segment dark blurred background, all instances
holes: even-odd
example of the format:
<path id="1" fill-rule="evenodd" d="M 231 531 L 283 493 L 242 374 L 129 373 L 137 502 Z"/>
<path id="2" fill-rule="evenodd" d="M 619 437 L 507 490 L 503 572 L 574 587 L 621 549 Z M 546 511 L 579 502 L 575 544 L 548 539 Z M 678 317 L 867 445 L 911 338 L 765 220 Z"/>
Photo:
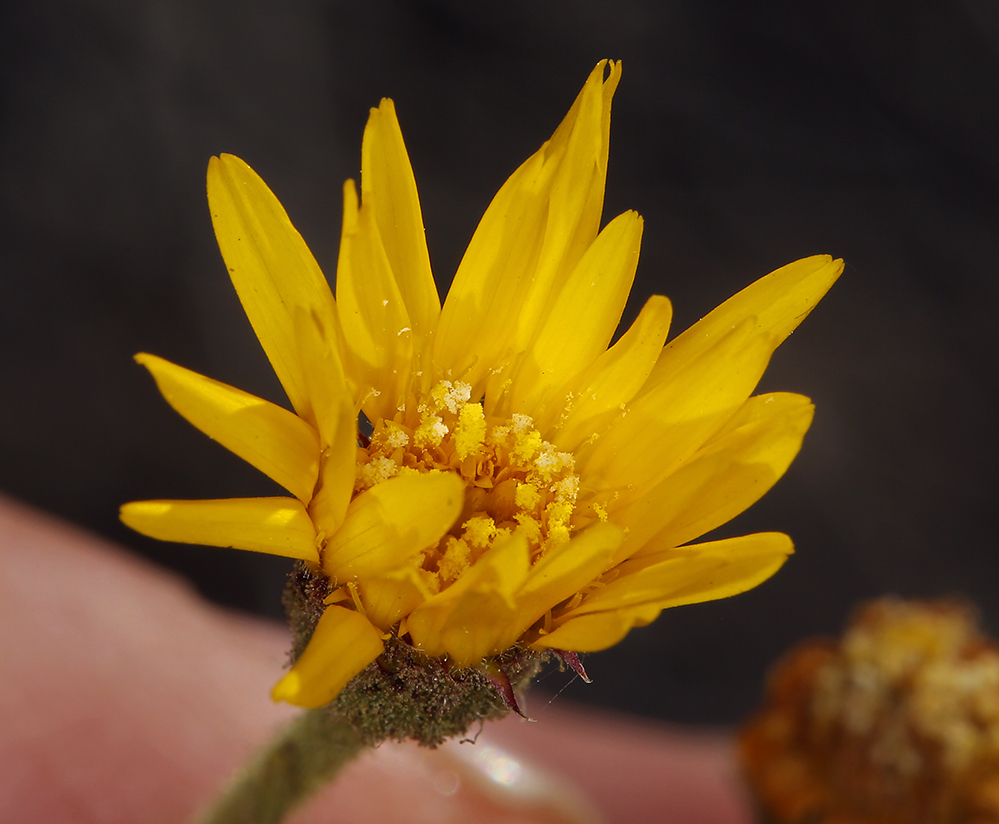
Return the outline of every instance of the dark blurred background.
<path id="1" fill-rule="evenodd" d="M 803 452 L 782 483 L 723 534 L 775 529 L 790 532 L 799 551 L 772 581 L 737 599 L 671 610 L 612 650 L 587 658 L 594 685 L 570 684 L 566 696 L 672 720 L 730 724 L 754 706 L 767 667 L 786 646 L 809 634 L 835 632 L 856 600 L 889 592 L 912 596 L 963 593 L 980 603 L 988 628 L 999 631 L 999 556 L 992 527 L 999 445 L 996 438 L 999 277 L 999 6 L 989 0 L 913 0 L 905 5 L 848 0 L 733 2 L 698 0 L 549 1 L 380 0 L 284 2 L 197 0 L 42 0 L 3 5 L 0 20 L 0 490 L 102 533 L 189 577 L 206 597 L 277 618 L 286 561 L 234 551 L 157 544 L 125 530 L 115 517 L 120 502 L 149 497 L 219 497 L 273 493 L 270 482 L 206 439 L 171 411 L 131 355 L 143 349 L 274 400 L 284 399 L 233 293 L 215 244 L 203 189 L 207 159 L 222 150 L 244 157 L 275 190 L 330 277 L 337 252 L 341 181 L 358 173 L 361 135 L 368 109 L 386 95 L 395 99 L 419 184 L 433 263 L 443 292 L 484 207 L 508 174 L 552 133 L 598 58 L 621 58 L 625 75 L 615 99 L 606 218 L 632 207 L 647 218 L 642 259 L 626 322 L 651 292 L 672 297 L 679 331 L 753 279 L 800 256 L 829 252 L 847 260 L 845 276 L 773 361 L 762 388 L 806 392 L 819 408 Z M 556 671 L 542 685 L 553 694 L 571 680 Z"/>

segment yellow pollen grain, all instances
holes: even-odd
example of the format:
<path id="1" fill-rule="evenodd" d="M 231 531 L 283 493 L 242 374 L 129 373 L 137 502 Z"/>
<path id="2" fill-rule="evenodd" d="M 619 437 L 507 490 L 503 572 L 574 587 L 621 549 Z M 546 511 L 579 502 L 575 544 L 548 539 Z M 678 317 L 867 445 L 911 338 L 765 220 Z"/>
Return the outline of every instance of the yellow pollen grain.
<path id="1" fill-rule="evenodd" d="M 513 454 L 523 462 L 525 463 L 531 460 L 543 443 L 540 433 L 535 430 L 525 433 L 519 431 L 516 440 L 516 444 L 513 450 Z"/>
<path id="2" fill-rule="evenodd" d="M 482 406 L 477 404 L 466 404 L 461 408 L 454 438 L 455 450 L 460 460 L 464 460 L 477 451 L 483 444 L 486 433 L 486 423 Z"/>
<path id="3" fill-rule="evenodd" d="M 558 428 L 562 428 L 568 420 L 571 413 L 575 405 L 576 394 L 571 391 L 567 393 L 564 406 L 560 412 L 557 424 Z"/>
<path id="4" fill-rule="evenodd" d="M 601 522 L 608 522 L 608 513 L 605 507 L 599 504 L 595 503 L 591 505 L 593 510 Z"/>
<path id="5" fill-rule="evenodd" d="M 446 408 L 451 414 L 458 414 L 459 408 L 470 400 L 471 392 L 471 385 L 465 382 L 459 381 L 452 382 L 444 379 L 432 388 L 430 396 L 438 410 Z"/>
<path id="6" fill-rule="evenodd" d="M 521 512 L 514 515 L 514 519 L 517 521 L 518 525 L 516 532 L 524 536 L 530 545 L 537 545 L 541 543 L 541 526 L 537 519 L 525 513 Z"/>
<path id="7" fill-rule="evenodd" d="M 465 540 L 449 537 L 445 552 L 438 565 L 438 573 L 441 583 L 449 583 L 457 578 L 468 569 L 470 548 Z"/>
<path id="8" fill-rule="evenodd" d="M 567 501 L 554 501 L 547 506 L 545 511 L 549 524 L 554 523 L 568 523 L 573 510 L 573 504 Z"/>
<path id="9" fill-rule="evenodd" d="M 518 483 L 515 495 L 515 504 L 519 509 L 531 511 L 535 509 L 540 502 L 541 498 L 539 490 L 534 484 L 526 483 Z"/>
<path id="10" fill-rule="evenodd" d="M 570 453 L 556 451 L 552 445 L 545 442 L 534 459 L 534 471 L 541 478 L 549 482 L 558 474 L 564 471 L 571 471 L 574 467 L 574 456 Z"/>
<path id="11" fill-rule="evenodd" d="M 570 539 L 570 531 L 568 525 L 564 523 L 549 523 L 547 533 L 547 538 L 544 543 L 543 551 L 547 551 L 552 548 L 567 543 Z"/>
<path id="12" fill-rule="evenodd" d="M 494 426 L 489 431 L 486 443 L 490 446 L 500 446 L 505 444 L 510 434 L 510 428 L 506 426 Z"/>
<path id="13" fill-rule="evenodd" d="M 409 434 L 397 423 L 390 421 L 385 421 L 383 430 L 375 435 L 372 440 L 388 449 L 393 449 L 404 448 L 409 444 L 410 438 Z"/>
<path id="14" fill-rule="evenodd" d="M 467 521 L 464 525 L 463 538 L 469 545 L 480 548 L 486 547 L 497 534 L 497 528 L 492 517 L 485 515 L 477 515 Z"/>
<path id="15" fill-rule="evenodd" d="M 355 489 L 367 489 L 398 474 L 400 467 L 392 459 L 385 457 L 377 457 L 366 464 L 359 464 L 357 468 L 357 476 L 355 482 Z"/>
<path id="16" fill-rule="evenodd" d="M 554 501 L 545 508 L 547 539 L 546 537 L 544 549 L 546 550 L 566 542 L 570 537 L 570 519 L 574 508 L 572 503 L 567 501 Z"/>
<path id="17" fill-rule="evenodd" d="M 440 445 L 449 430 L 440 417 L 435 415 L 427 415 L 416 430 L 413 437 L 414 445 L 419 448 L 435 447 Z"/>
<path id="18" fill-rule="evenodd" d="M 578 495 L 579 485 L 579 478 L 575 475 L 569 475 L 552 485 L 552 489 L 555 493 L 558 499 L 575 502 Z"/>
<path id="19" fill-rule="evenodd" d="M 433 387 L 429 393 L 436 409 L 443 409 L 445 405 L 445 398 L 450 391 L 452 386 L 451 381 L 441 381 Z"/>
<path id="20" fill-rule="evenodd" d="M 511 416 L 511 422 L 513 431 L 519 434 L 530 430 L 533 426 L 533 420 L 531 416 L 518 413 L 516 413 Z"/>
<path id="21" fill-rule="evenodd" d="M 438 573 L 433 572 L 425 569 L 419 569 L 418 571 L 420 582 L 425 589 L 427 597 L 434 595 L 440 592 L 441 586 L 441 582 Z M 399 632 L 400 637 L 406 633 Z"/>

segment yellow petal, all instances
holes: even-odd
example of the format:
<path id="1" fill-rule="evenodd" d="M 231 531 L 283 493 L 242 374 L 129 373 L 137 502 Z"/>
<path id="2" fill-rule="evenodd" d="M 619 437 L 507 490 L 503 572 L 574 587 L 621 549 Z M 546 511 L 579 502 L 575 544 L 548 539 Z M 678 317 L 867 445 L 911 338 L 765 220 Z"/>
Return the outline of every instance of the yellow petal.
<path id="1" fill-rule="evenodd" d="M 501 651 L 501 641 L 508 633 L 508 627 L 516 618 L 514 595 L 524 582 L 528 573 L 530 562 L 526 539 L 515 533 L 504 538 L 497 539 L 493 546 L 449 587 L 422 604 L 408 618 L 407 625 L 415 646 L 433 656 L 449 655 L 457 667 L 475 665 L 485 656 Z"/>
<path id="2" fill-rule="evenodd" d="M 756 502 L 784 473 L 797 453 L 812 419 L 814 408 L 808 398 L 790 393 L 773 393 L 751 398 L 724 428 L 683 466 L 614 517 L 627 531 L 620 558 L 631 557 L 655 536 L 655 544 L 679 546 L 727 522 Z"/>
<path id="3" fill-rule="evenodd" d="M 619 421 L 599 438 L 591 449 L 581 448 L 577 465 L 595 487 L 621 491 L 623 501 L 640 494 L 672 472 L 689 457 L 741 407 L 760 378 L 772 352 L 769 339 L 757 332 L 754 319 L 747 319 L 652 391 L 638 397 L 622 414 Z"/>
<path id="4" fill-rule="evenodd" d="M 763 533 L 675 550 L 673 554 L 689 549 L 689 556 L 672 557 L 668 560 L 644 559 L 645 567 L 630 561 L 631 570 L 589 597 L 581 607 L 567 614 L 556 629 L 542 636 L 530 646 L 541 649 L 548 648 L 586 652 L 602 650 L 619 642 L 632 627 L 649 624 L 665 608 L 726 597 L 746 591 L 770 577 L 782 564 L 793 549 L 787 536 L 775 533 Z"/>
<path id="5" fill-rule="evenodd" d="M 309 512 L 318 529 L 326 535 L 332 534 L 341 526 L 353 491 L 357 443 L 357 411 L 350 393 L 340 357 L 332 343 L 322 337 L 323 327 L 301 316 L 303 311 L 298 310 L 295 332 L 300 352 L 312 352 L 312 368 L 305 374 L 309 395 L 317 421 L 322 451 L 320 460 L 318 484 L 309 506 Z"/>
<path id="6" fill-rule="evenodd" d="M 619 322 L 633 282 L 638 260 L 643 222 L 636 212 L 627 212 L 619 216 L 601 231 L 554 299 L 554 303 L 514 376 L 509 406 L 495 407 L 496 413 L 533 413 L 547 402 L 551 393 L 590 364 L 605 351 Z"/>
<path id="7" fill-rule="evenodd" d="M 530 646 L 536 649 L 551 649 L 581 652 L 592 652 L 606 649 L 620 642 L 633 627 L 646 625 L 654 620 L 662 610 L 654 605 L 624 610 L 583 615 L 569 620 L 550 633 L 543 635 Z"/>
<path id="8" fill-rule="evenodd" d="M 364 607 L 367 618 L 376 626 L 387 632 L 390 629 L 432 595 L 421 579 L 419 570 L 411 564 L 402 566 L 381 575 L 367 576 L 358 582 L 359 596 Z"/>
<path id="9" fill-rule="evenodd" d="M 418 349 L 434 330 L 440 313 L 440 302 L 432 273 L 415 179 L 392 100 L 383 99 L 379 107 L 371 110 L 362 145 L 362 168 L 361 179 L 362 199 L 365 204 L 372 203 L 375 219 L 389 264 L 404 300 Z"/>
<path id="10" fill-rule="evenodd" d="M 620 75 L 620 64 L 611 63 L 605 81 L 606 60 L 594 69 L 572 108 L 551 139 L 515 172 L 496 195 L 479 224 L 458 269 L 443 308 L 435 340 L 434 360 L 446 378 L 465 380 L 473 386 L 473 397 L 481 396 L 486 377 L 508 359 L 525 350 L 550 303 L 550 296 L 561 286 L 596 236 L 602 207 L 608 144 L 610 103 Z"/>
<path id="11" fill-rule="evenodd" d="M 401 292 L 396 282 L 376 223 L 373 202 L 365 202 L 359 208 L 353 180 L 344 185 L 343 224 L 336 282 L 337 303 L 344 339 L 348 371 L 363 409 L 370 419 L 384 418 L 391 419 L 407 389 L 412 368 L 413 348 L 412 324 Z"/>
<path id="12" fill-rule="evenodd" d="M 284 701 L 300 707 L 315 708 L 323 706 L 333 701 L 348 682 L 383 652 L 384 646 L 380 632 L 361 614 L 343 607 L 329 606 L 323 613 L 305 650 L 293 667 L 272 689 L 272 698 L 276 701 Z"/>
<path id="13" fill-rule="evenodd" d="M 697 358 L 719 338 L 749 318 L 753 318 L 761 334 L 771 341 L 774 349 L 798 326 L 837 279 L 843 270 L 843 261 L 822 255 L 803 259 L 787 265 L 761 278 L 722 304 L 671 342 L 665 349 L 650 377 L 645 391 L 649 391 Z"/>
<path id="14" fill-rule="evenodd" d="M 501 582 L 498 576 L 495 580 L 484 579 L 480 586 L 468 590 L 455 605 L 441 631 L 441 646 L 455 667 L 463 668 L 479 664 L 485 657 L 501 652 L 508 647 L 504 639 L 509 635 L 508 628 L 516 618 L 516 608 L 508 596 L 499 588 Z"/>
<path id="15" fill-rule="evenodd" d="M 197 428 L 280 484 L 303 502 L 309 502 L 317 480 L 320 451 L 319 439 L 315 430 L 301 418 L 283 408 L 245 392 L 176 365 L 153 355 L 141 353 L 134 358 L 150 371 L 164 397 L 171 406 Z"/>
<path id="16" fill-rule="evenodd" d="M 515 596 L 517 619 L 499 645 L 501 649 L 512 646 L 524 632 L 550 609 L 576 594 L 608 568 L 622 538 L 622 530 L 607 522 L 589 528 L 570 541 L 552 549 L 532 567 L 526 581 Z"/>
<path id="17" fill-rule="evenodd" d="M 249 166 L 231 154 L 211 159 L 208 171 L 208 197 L 217 239 L 233 283 L 248 317 L 296 412 L 319 429 L 309 394 L 308 373 L 321 358 L 315 352 L 301 350 L 295 325 L 299 318 L 306 318 L 320 329 L 319 338 L 332 347 L 337 347 L 338 334 L 334 301 L 329 286 L 311 253 L 275 196 Z"/>
<path id="18" fill-rule="evenodd" d="M 649 299 L 628 331 L 609 349 L 598 357 L 591 366 L 568 382 L 556 395 L 539 420 L 539 426 L 562 450 L 575 451 L 582 441 L 605 428 L 610 415 L 617 415 L 622 405 L 630 401 L 645 383 L 661 351 L 667 335 L 672 315 L 672 308 L 668 298 L 655 295 Z"/>
<path id="19" fill-rule="evenodd" d="M 324 535 L 331 535 L 339 530 L 344 521 L 351 498 L 354 478 L 354 463 L 356 456 L 356 446 L 351 442 L 332 446 L 325 449 L 322 454 L 316 491 L 308 507 L 309 513 L 317 528 Z"/>
<path id="20" fill-rule="evenodd" d="M 605 586 L 591 592 L 578 607 L 566 614 L 566 618 L 597 612 L 604 612 L 653 605 L 660 609 L 728 597 L 753 588 L 776 572 L 794 550 L 789 537 L 780 533 L 759 533 L 666 551 L 625 562 L 618 568 L 621 575 Z"/>
<path id="21" fill-rule="evenodd" d="M 128 503 L 121 507 L 120 518 L 129 527 L 143 534 L 160 540 L 249 550 L 319 563 L 314 526 L 301 502 L 292 498 L 246 498 L 213 500 L 154 500 Z"/>
<path id="22" fill-rule="evenodd" d="M 453 524 L 461 512 L 464 502 L 464 482 L 454 473 L 400 475 L 380 483 L 359 495 L 350 503 L 343 526 L 329 539 L 323 553 L 323 568 L 329 576 L 340 582 L 380 574 L 398 566 L 423 550 L 437 543 Z"/>

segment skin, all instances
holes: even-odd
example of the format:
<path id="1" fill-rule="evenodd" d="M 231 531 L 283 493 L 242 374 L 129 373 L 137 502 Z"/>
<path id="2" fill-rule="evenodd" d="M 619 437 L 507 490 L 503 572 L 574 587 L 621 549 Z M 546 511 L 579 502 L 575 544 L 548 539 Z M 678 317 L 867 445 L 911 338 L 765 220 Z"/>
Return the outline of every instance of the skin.
<path id="1" fill-rule="evenodd" d="M 189 821 L 227 779 L 296 710 L 272 703 L 267 694 L 285 661 L 286 634 L 282 628 L 208 605 L 177 578 L 96 537 L 0 497 L 0 600 L 5 618 L 0 629 L 0 820 L 26 822 L 140 822 L 152 824 Z M 581 708 L 536 706 L 532 725 L 515 718 L 487 726 L 475 745 L 453 742 L 433 752 L 413 745 L 388 744 L 365 754 L 293 818 L 294 822 L 531 822 L 584 821 L 749 824 L 751 816 L 739 783 L 729 740 L 714 734 L 677 731 Z M 519 779 L 508 788 L 489 777 L 488 761 L 498 746 L 517 760 Z"/>

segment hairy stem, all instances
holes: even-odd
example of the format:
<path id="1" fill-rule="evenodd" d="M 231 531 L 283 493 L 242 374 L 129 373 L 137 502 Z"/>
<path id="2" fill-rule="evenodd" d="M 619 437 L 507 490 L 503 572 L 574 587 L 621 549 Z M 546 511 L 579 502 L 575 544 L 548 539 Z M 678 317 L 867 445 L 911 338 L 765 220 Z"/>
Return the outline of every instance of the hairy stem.
<path id="1" fill-rule="evenodd" d="M 364 748 L 350 724 L 336 717 L 325 707 L 304 712 L 294 720 L 251 762 L 239 772 L 207 811 L 196 819 L 197 824 L 276 824 L 328 782 Z"/>

